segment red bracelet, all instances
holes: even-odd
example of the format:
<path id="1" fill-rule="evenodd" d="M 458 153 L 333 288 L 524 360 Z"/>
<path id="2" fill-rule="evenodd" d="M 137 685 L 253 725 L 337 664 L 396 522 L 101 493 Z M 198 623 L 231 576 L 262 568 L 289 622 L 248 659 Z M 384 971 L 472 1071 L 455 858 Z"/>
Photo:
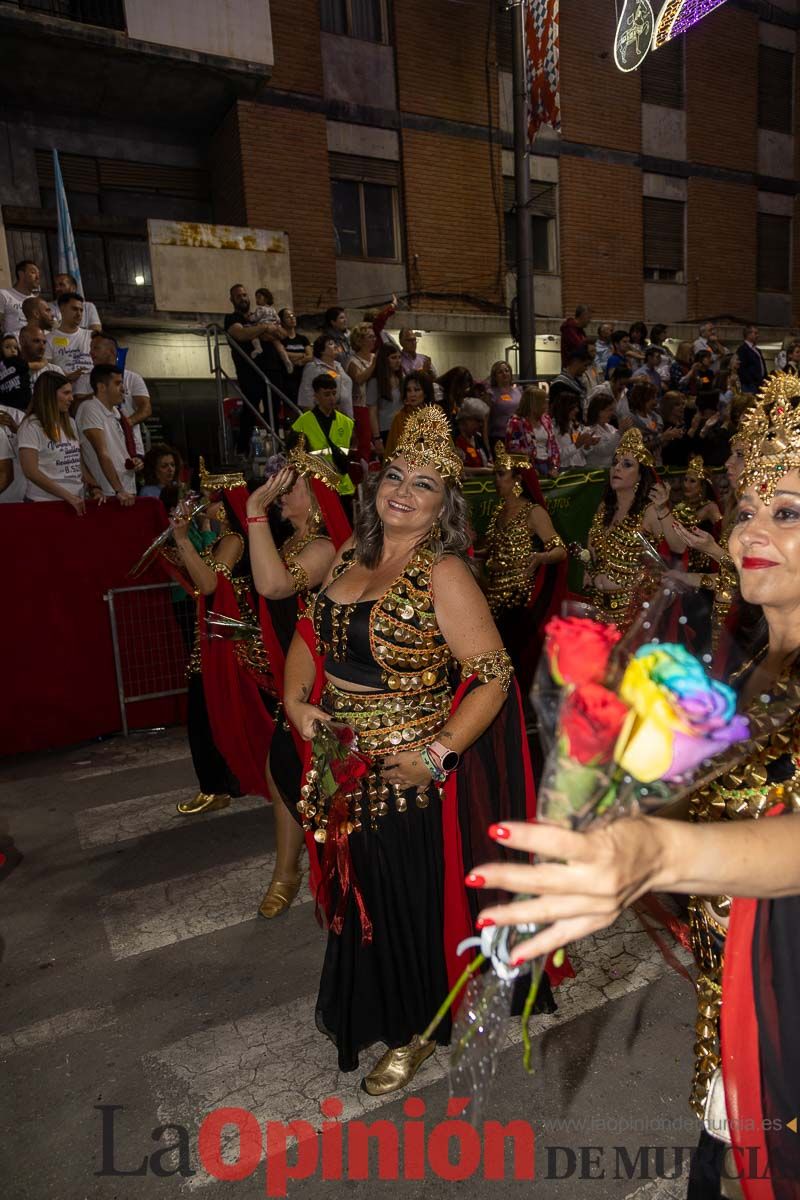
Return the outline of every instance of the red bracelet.
<path id="1" fill-rule="evenodd" d="M 266 515 L 261 515 L 263 516 L 246 517 L 246 524 L 249 526 L 253 524 L 268 523 L 269 519 Z"/>

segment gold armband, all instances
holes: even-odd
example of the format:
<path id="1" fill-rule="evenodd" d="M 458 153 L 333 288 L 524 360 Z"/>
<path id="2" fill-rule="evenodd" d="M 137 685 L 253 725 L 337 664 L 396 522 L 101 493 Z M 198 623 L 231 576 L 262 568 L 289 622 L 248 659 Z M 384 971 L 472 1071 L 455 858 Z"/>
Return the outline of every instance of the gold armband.
<path id="1" fill-rule="evenodd" d="M 562 539 L 557 533 L 553 537 L 543 544 L 543 552 L 548 552 L 557 548 L 566 548 Z"/>
<path id="2" fill-rule="evenodd" d="M 308 591 L 310 585 L 309 576 L 307 572 L 299 562 L 294 558 L 288 558 L 284 563 L 285 568 L 293 580 L 294 588 L 295 593 L 303 593 Z"/>
<path id="3" fill-rule="evenodd" d="M 212 564 L 212 569 L 218 574 L 222 575 L 233 585 L 233 577 L 231 569 L 226 564 L 216 560 L 214 560 Z"/>
<path id="4" fill-rule="evenodd" d="M 508 691 L 514 674 L 514 670 L 508 652 L 504 649 L 489 653 L 476 655 L 460 662 L 462 682 L 476 674 L 481 683 L 489 683 L 493 678 L 499 681 L 504 691 Z"/>

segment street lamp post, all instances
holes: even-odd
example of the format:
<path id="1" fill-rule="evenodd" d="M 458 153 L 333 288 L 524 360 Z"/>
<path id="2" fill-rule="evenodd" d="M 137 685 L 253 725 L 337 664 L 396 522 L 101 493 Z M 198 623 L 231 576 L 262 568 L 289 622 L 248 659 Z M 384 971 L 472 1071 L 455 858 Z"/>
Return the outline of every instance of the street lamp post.
<path id="1" fill-rule="evenodd" d="M 516 237 L 517 247 L 517 301 L 519 356 L 519 378 L 534 379 L 536 367 L 534 285 L 532 223 L 529 209 L 530 193 L 530 173 L 528 131 L 528 102 L 525 37 L 526 0 L 516 0 L 512 7 L 513 105 Z"/>

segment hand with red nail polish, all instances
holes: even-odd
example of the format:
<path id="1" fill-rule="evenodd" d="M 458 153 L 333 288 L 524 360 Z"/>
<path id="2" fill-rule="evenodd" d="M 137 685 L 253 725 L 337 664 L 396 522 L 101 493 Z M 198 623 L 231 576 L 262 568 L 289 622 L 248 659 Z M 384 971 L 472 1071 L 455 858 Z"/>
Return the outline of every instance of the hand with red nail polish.
<path id="1" fill-rule="evenodd" d="M 476 928 L 479 930 L 490 927 L 494 927 L 496 923 L 493 919 L 480 917 L 476 922 Z"/>
<path id="2" fill-rule="evenodd" d="M 466 876 L 465 883 L 468 887 L 475 888 L 484 888 L 486 882 L 484 877 L 476 873 L 472 872 Z"/>
<path id="3" fill-rule="evenodd" d="M 503 825 L 499 824 L 492 824 L 488 830 L 489 836 L 495 840 L 508 840 L 511 835 L 510 830 Z"/>

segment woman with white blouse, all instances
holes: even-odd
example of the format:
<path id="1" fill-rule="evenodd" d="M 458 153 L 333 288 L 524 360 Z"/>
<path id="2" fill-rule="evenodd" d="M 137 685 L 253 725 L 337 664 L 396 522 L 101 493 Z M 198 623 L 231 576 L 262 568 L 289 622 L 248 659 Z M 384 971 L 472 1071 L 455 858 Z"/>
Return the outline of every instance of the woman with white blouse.
<path id="1" fill-rule="evenodd" d="M 610 468 L 620 439 L 620 431 L 609 422 L 615 411 L 616 401 L 607 394 L 600 393 L 590 401 L 587 412 L 587 423 L 585 431 L 591 433 L 595 441 L 584 450 L 586 466 L 593 468 Z"/>
<path id="2" fill-rule="evenodd" d="M 84 484 L 91 498 L 102 498 L 101 490 L 89 474 L 83 462 L 78 434 L 69 414 L 72 397 L 72 384 L 62 376 L 47 372 L 37 378 L 29 410 L 19 426 L 17 441 L 20 465 L 27 480 L 25 499 L 29 501 L 44 501 L 63 500 L 70 504 L 79 516 L 85 512 Z"/>

